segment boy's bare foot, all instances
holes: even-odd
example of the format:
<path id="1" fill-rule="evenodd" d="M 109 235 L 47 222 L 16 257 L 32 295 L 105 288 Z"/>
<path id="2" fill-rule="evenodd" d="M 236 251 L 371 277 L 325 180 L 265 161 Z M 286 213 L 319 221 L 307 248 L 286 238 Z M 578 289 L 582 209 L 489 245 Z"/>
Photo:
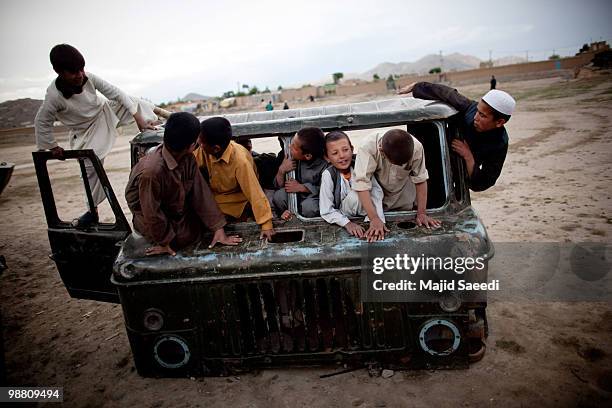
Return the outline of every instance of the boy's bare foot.
<path id="1" fill-rule="evenodd" d="M 285 210 L 281 215 L 281 219 L 286 221 L 290 220 L 293 216 L 293 215 L 289 210 Z"/>

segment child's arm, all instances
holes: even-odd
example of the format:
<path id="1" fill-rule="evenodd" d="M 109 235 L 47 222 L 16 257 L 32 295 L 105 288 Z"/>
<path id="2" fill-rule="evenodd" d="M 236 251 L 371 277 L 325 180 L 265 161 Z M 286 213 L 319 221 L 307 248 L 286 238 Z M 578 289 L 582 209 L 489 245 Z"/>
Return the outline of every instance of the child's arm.
<path id="1" fill-rule="evenodd" d="M 321 183 L 319 191 L 319 204 L 321 217 L 330 224 L 336 224 L 344 228 L 352 235 L 359 238 L 363 237 L 365 233 L 364 229 L 359 225 L 353 222 L 338 209 L 334 208 L 334 184 L 331 176 L 328 171 L 324 171 L 321 178 Z"/>
<path id="2" fill-rule="evenodd" d="M 293 179 L 288 179 L 285 183 L 285 191 L 288 193 L 303 193 L 312 194 L 312 191 L 304 184 L 299 183 L 297 180 Z"/>
<path id="3" fill-rule="evenodd" d="M 371 199 L 373 204 L 375 208 L 376 213 L 383 223 L 386 223 L 385 218 L 383 206 L 384 193 L 381 186 L 378 182 L 375 177 L 372 177 L 372 189 L 370 192 Z"/>
<path id="4" fill-rule="evenodd" d="M 285 174 L 295 169 L 296 165 L 295 161 L 290 158 L 286 153 L 285 158 L 279 167 L 278 171 L 275 178 L 274 183 L 277 188 L 281 188 L 285 186 Z"/>
<path id="5" fill-rule="evenodd" d="M 447 103 L 460 112 L 464 112 L 472 103 L 473 101 L 462 95 L 455 89 L 445 85 L 428 83 L 429 82 L 418 82 L 411 89 L 414 97 L 417 98 L 431 100 L 438 100 Z"/>
<path id="6" fill-rule="evenodd" d="M 422 183 L 415 184 L 416 190 L 417 211 L 416 222 L 417 226 L 424 226 L 428 228 L 433 227 L 440 227 L 440 222 L 430 217 L 426 214 L 427 194 L 427 182 L 420 182 Z"/>
<path id="7" fill-rule="evenodd" d="M 370 225 L 368 229 L 365 234 L 369 242 L 377 241 L 384 239 L 384 234 L 389 231 L 385 225 L 384 221 L 380 219 L 377 213 L 374 205 L 372 201 L 371 195 L 369 189 L 364 191 L 358 191 L 358 195 L 361 202 L 370 220 Z"/>
<path id="8" fill-rule="evenodd" d="M 355 180 L 353 184 L 353 190 L 358 191 L 358 196 L 370 220 L 370 225 L 365 235 L 368 239 L 368 242 L 384 239 L 384 233 L 389 230 L 385 226 L 383 220 L 379 217 L 371 197 L 372 183 L 374 173 L 377 167 L 377 162 L 375 156 L 375 152 L 361 146 L 358 151 L 355 166 Z"/>
<path id="9" fill-rule="evenodd" d="M 257 224 L 260 225 L 262 232 L 273 230 L 271 206 L 262 189 L 252 164 L 246 161 L 237 165 L 236 175 L 236 179 L 243 193 L 251 205 L 252 210 Z"/>
<path id="10" fill-rule="evenodd" d="M 155 129 L 155 127 L 149 124 L 143 119 L 141 114 L 138 111 L 138 103 L 132 100 L 132 98 L 117 87 L 91 73 L 87 73 L 88 78 L 92 83 L 96 90 L 100 91 L 106 98 L 110 99 L 122 104 L 133 116 L 140 131 L 147 129 Z"/>
<path id="11" fill-rule="evenodd" d="M 416 193 L 417 209 L 416 224 L 419 226 L 423 225 L 428 228 L 433 227 L 437 227 L 441 224 L 436 220 L 427 216 L 426 212 L 427 198 L 427 181 L 429 177 L 425 164 L 424 150 L 420 147 L 419 149 L 415 149 L 411 165 L 410 176 L 411 181 L 415 184 Z M 421 146 L 419 142 L 415 140 L 415 147 Z"/>
<path id="12" fill-rule="evenodd" d="M 340 210 L 334 207 L 334 184 L 331 176 L 328 171 L 324 171 L 321 180 L 321 184 L 319 194 L 319 204 L 321 217 L 327 222 L 331 224 L 336 224 L 343 227 L 350 222 L 349 218 L 344 215 Z"/>
<path id="13" fill-rule="evenodd" d="M 59 158 L 63 155 L 63 150 L 56 141 L 53 132 L 53 124 L 56 119 L 56 114 L 62 107 L 58 100 L 51 97 L 47 94 L 35 117 L 35 136 L 37 149 L 42 150 L 48 149 L 52 151 L 54 155 Z"/>

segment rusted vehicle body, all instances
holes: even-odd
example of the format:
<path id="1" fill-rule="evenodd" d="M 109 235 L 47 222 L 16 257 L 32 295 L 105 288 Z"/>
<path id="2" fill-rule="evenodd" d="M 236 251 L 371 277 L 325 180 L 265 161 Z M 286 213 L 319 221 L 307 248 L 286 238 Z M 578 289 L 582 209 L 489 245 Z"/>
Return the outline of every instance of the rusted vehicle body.
<path id="1" fill-rule="evenodd" d="M 8 184 L 11 178 L 14 168 L 14 163 L 0 162 L 0 193 L 1 195 L 4 189 Z"/>
<path id="2" fill-rule="evenodd" d="M 97 169 L 116 217 L 115 224 L 102 224 L 90 231 L 79 231 L 58 218 L 45 161 L 52 159 L 48 152 L 33 153 L 48 224 L 52 256 L 71 297 L 122 303 L 127 331 L 138 372 L 145 376 L 217 375 L 255 366 L 297 365 L 345 362 L 349 364 L 381 363 L 388 366 L 464 368 L 483 355 L 486 332 L 486 300 L 467 301 L 443 291 L 434 302 L 363 302 L 362 263 L 368 244 L 320 218 L 300 217 L 296 197 L 291 193 L 288 205 L 297 216 L 289 222 L 274 221 L 277 233 L 271 242 L 258 240 L 259 228 L 254 222 L 232 223 L 226 229 L 243 237 L 241 246 L 207 248 L 206 244 L 197 244 L 172 257 L 145 257 L 146 241 L 137 234 L 133 234 L 101 165 L 91 151 L 71 151 L 67 157 L 80 161 L 90 157 Z M 339 129 L 347 131 L 401 127 L 411 132 L 424 146 L 429 175 L 427 212 L 441 221 L 443 227 L 432 231 L 414 226 L 415 211 L 385 213 L 390 234 L 376 246 L 394 252 L 428 253 L 453 257 L 461 253 L 484 258 L 486 264 L 494 252 L 484 226 L 471 206 L 463 161 L 449 152 L 450 140 L 461 135 L 453 119 L 456 111 L 443 103 L 404 98 L 390 100 L 290 110 L 226 115 L 236 137 L 263 138 L 280 137 L 286 149 L 292 136 L 303 126 L 317 126 L 326 131 Z M 131 142 L 132 167 L 150 147 L 161 144 L 163 131 L 138 134 Z"/>

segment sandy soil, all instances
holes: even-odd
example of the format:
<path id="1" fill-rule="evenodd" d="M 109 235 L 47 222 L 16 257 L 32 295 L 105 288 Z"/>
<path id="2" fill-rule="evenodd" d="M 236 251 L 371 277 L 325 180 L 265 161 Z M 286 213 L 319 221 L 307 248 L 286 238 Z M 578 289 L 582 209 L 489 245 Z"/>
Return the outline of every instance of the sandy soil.
<path id="1" fill-rule="evenodd" d="M 155 407 L 220 406 L 245 407 L 329 407 L 526 406 L 609 406 L 612 395 L 612 303 L 576 302 L 490 302 L 488 313 L 491 330 L 486 357 L 467 370 L 397 372 L 390 378 L 372 377 L 364 370 L 320 380 L 319 375 L 332 372 L 334 367 L 267 370 L 229 378 L 171 379 L 142 379 L 135 371 L 119 305 L 69 299 L 51 260 L 44 216 L 30 155 L 33 135 L 0 140 L 0 159 L 19 164 L 11 182 L 0 198 L 0 253 L 6 257 L 9 268 L 1 277 L 1 303 L 9 384 L 36 386 L 63 386 L 67 406 L 140 406 Z M 498 84 L 518 97 L 518 108 L 508 127 L 511 143 L 504 171 L 496 186 L 485 193 L 472 193 L 472 199 L 494 242 L 610 242 L 612 231 L 612 140 L 612 78 L 603 77 L 569 82 L 553 79 Z M 83 212 L 80 182 L 76 170 L 63 163 L 51 167 L 55 185 L 64 190 L 57 204 L 66 219 Z M 129 173 L 129 141 L 133 128 L 120 138 L 105 167 L 120 199 Z M 487 91 L 484 85 L 459 88 L 468 95 L 475 98 Z"/>

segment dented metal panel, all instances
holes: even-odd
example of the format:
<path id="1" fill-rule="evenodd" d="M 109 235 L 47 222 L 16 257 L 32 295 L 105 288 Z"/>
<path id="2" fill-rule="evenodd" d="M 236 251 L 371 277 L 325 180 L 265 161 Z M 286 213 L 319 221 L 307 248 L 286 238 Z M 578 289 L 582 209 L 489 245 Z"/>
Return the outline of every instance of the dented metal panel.
<path id="1" fill-rule="evenodd" d="M 371 127 L 380 127 L 409 122 L 431 121 L 449 118 L 457 113 L 455 109 L 442 102 L 424 100 L 412 98 L 395 98 L 395 99 L 297 109 L 267 111 L 263 112 L 248 112 L 222 115 L 232 123 L 233 136 L 248 136 L 253 138 L 277 135 L 293 134 L 303 127 L 308 126 L 314 126 L 319 127 L 326 131 L 340 128 L 344 129 L 351 128 L 355 129 Z M 163 130 L 158 131 L 145 131 L 134 138 L 131 143 L 137 144 L 160 143 L 163 137 Z M 203 121 L 211 116 L 206 116 L 198 118 Z"/>

